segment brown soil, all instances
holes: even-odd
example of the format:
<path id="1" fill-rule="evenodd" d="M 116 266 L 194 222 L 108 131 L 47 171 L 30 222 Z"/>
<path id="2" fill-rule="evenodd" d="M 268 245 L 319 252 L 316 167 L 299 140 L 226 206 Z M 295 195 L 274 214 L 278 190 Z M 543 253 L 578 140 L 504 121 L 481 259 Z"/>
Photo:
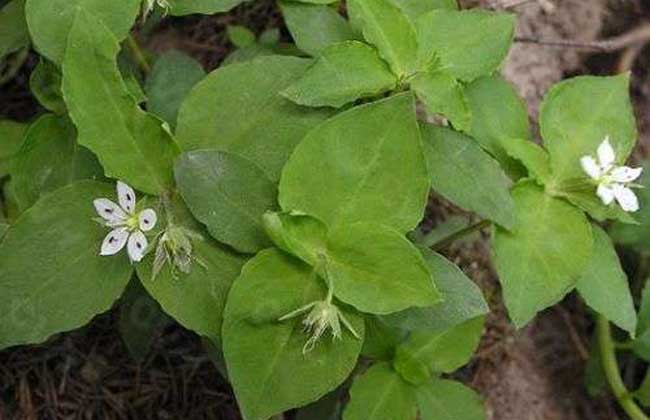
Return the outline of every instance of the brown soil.
<path id="1" fill-rule="evenodd" d="M 199 338 L 177 326 L 171 325 L 156 339 L 150 354 L 142 363 L 134 363 L 116 330 L 115 314 L 98 316 L 88 327 L 56 337 L 43 345 L 15 348 L 0 352 L 0 419 L 239 419 L 230 389 L 205 354 Z M 501 301 L 498 283 L 490 262 L 487 232 L 444 251 L 483 289 L 492 309 L 478 353 L 471 364 L 454 375 L 476 389 L 485 397 L 489 420 L 625 420 L 610 396 L 589 397 L 584 386 L 584 375 L 593 325 L 585 308 L 576 296 L 570 296 L 560 304 L 540 314 L 530 326 L 518 331 L 510 325 Z M 622 33 L 650 17 L 650 6 L 639 0 L 555 0 L 556 12 L 548 14 L 534 0 L 513 9 L 521 18 L 517 34 L 542 38 L 588 41 Z M 258 33 L 268 28 L 281 26 L 281 19 L 272 0 L 262 0 L 240 7 L 227 15 L 169 19 L 157 27 L 152 36 L 141 36 L 151 51 L 159 52 L 172 48 L 183 50 L 201 61 L 207 69 L 214 69 L 231 49 L 224 32 L 226 24 L 244 24 Z M 620 66 L 621 52 L 597 54 L 571 48 L 560 48 L 534 44 L 517 44 L 513 50 L 503 71 L 528 102 L 534 122 L 541 97 L 549 86 L 565 77 L 584 73 L 611 74 Z M 650 150 L 650 49 L 639 54 L 632 68 L 633 93 L 640 131 L 640 144 L 635 154 L 636 158 L 647 157 Z M 36 61 L 32 55 L 13 80 L 0 88 L 0 116 L 26 121 L 42 111 L 28 92 L 28 76 Z M 429 228 L 459 210 L 437 198 L 432 198 L 426 223 Z M 468 0 L 465 5 L 493 6 L 498 1 Z"/>

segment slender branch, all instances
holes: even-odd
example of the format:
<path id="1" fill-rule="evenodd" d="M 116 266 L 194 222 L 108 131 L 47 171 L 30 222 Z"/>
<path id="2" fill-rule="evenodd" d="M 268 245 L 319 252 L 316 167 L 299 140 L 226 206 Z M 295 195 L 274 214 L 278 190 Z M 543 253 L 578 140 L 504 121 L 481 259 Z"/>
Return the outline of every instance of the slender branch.
<path id="1" fill-rule="evenodd" d="M 548 40 L 546 40 L 531 36 L 521 36 L 515 37 L 515 42 L 524 43 L 531 43 L 548 46 L 566 48 L 572 48 L 592 50 L 603 52 L 614 52 L 631 46 L 643 44 L 650 42 L 650 22 L 645 22 L 636 28 L 622 35 L 606 39 L 595 41 Z"/>
<path id="2" fill-rule="evenodd" d="M 23 65 L 27 59 L 29 55 L 29 48 L 25 47 L 14 54 L 14 55 L 7 59 L 7 64 L 6 69 L 0 68 L 0 85 L 2 85 L 14 78 Z"/>
<path id="3" fill-rule="evenodd" d="M 630 393 L 627 389 L 621 377 L 615 351 L 615 345 L 611 335 L 611 330 L 609 322 L 605 317 L 599 315 L 597 321 L 597 335 L 599 348 L 601 356 L 601 362 L 609 385 L 616 399 L 621 407 L 628 415 L 633 420 L 649 420 L 649 418 L 634 401 Z"/>
<path id="4" fill-rule="evenodd" d="M 487 220 L 483 220 L 473 224 L 465 228 L 453 233 L 437 242 L 430 247 L 435 251 L 439 251 L 447 247 L 457 240 L 472 233 L 480 230 L 491 225 L 491 221 Z"/>
<path id="5" fill-rule="evenodd" d="M 129 35 L 126 40 L 129 48 L 134 59 L 143 72 L 147 74 L 152 70 L 146 58 L 135 39 L 132 35 Z"/>

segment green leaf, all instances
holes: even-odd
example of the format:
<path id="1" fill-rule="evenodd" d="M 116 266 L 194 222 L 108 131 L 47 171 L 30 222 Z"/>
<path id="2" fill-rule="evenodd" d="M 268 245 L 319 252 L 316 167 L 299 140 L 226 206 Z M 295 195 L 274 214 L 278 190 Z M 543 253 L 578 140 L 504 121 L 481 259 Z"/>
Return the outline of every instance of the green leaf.
<path id="1" fill-rule="evenodd" d="M 650 188 L 637 189 L 636 192 L 640 205 L 640 210 L 634 213 L 634 217 L 638 222 L 638 224 L 633 224 L 617 222 L 612 225 L 609 231 L 610 236 L 615 243 L 643 252 L 650 250 Z M 644 169 L 642 177 L 637 181 L 640 185 L 650 186 L 650 165 L 646 160 L 643 164 Z"/>
<path id="2" fill-rule="evenodd" d="M 334 8 L 323 5 L 307 4 L 290 1 L 282 1 L 280 4 L 285 23 L 297 47 L 304 52 L 312 56 L 316 56 L 328 46 L 341 42 L 359 38 L 350 25 Z"/>
<path id="3" fill-rule="evenodd" d="M 324 49 L 313 65 L 306 72 L 303 76 L 280 93 L 297 104 L 309 106 L 324 106 L 339 107 L 361 98 L 373 97 L 381 93 L 396 88 L 397 80 L 386 64 L 378 55 L 374 48 L 364 43 L 356 41 L 347 41 L 332 45 Z"/>
<path id="4" fill-rule="evenodd" d="M 146 81 L 145 91 L 148 98 L 147 107 L 148 111 L 169 123 L 172 128 L 176 126 L 177 115 L 182 102 L 196 84 L 205 77 L 205 72 L 200 63 L 179 51 L 171 50 L 160 56 L 156 61 Z"/>
<path id="5" fill-rule="evenodd" d="M 510 232 L 497 227 L 495 231 L 493 245 L 493 257 L 503 290 L 505 303 L 511 318 L 517 327 L 522 327 L 539 311 L 559 301 L 572 289 L 586 268 L 592 254 L 593 239 L 589 222 L 582 212 L 563 200 L 546 195 L 542 189 L 531 182 L 523 182 L 516 186 L 512 192 L 516 208 L 517 226 Z"/>
<path id="6" fill-rule="evenodd" d="M 9 120 L 0 120 L 0 178 L 7 176 L 11 170 L 12 160 L 15 155 L 20 149 L 29 125 Z"/>
<path id="7" fill-rule="evenodd" d="M 464 208 L 475 212 L 483 217 L 494 221 L 507 229 L 511 229 L 515 223 L 515 208 L 508 189 L 508 180 L 497 162 L 486 153 L 471 138 L 452 130 L 431 125 L 422 125 L 422 130 L 432 183 L 432 188 L 454 203 Z"/>
<path id="8" fill-rule="evenodd" d="M 431 62 L 433 56 L 440 60 L 440 65 L 460 80 L 469 82 L 481 76 L 487 76 L 495 72 L 505 58 L 508 52 L 513 39 L 515 20 L 514 15 L 475 10 L 459 11 L 438 9 L 428 13 L 417 20 L 418 54 L 421 67 Z"/>
<path id="9" fill-rule="evenodd" d="M 365 319 L 365 337 L 361 354 L 366 357 L 377 360 L 388 361 L 393 361 L 396 347 L 407 337 L 408 332 L 392 326 L 385 322 L 385 316 L 380 316 L 368 315 L 364 317 Z"/>
<path id="10" fill-rule="evenodd" d="M 454 10 L 458 10 L 458 5 L 456 0 L 392 0 L 407 16 L 412 22 L 416 22 L 419 17 L 433 10 L 441 9 Z"/>
<path id="11" fill-rule="evenodd" d="M 602 365 L 602 359 L 597 335 L 593 335 L 590 340 L 589 349 L 589 357 L 585 366 L 584 381 L 587 392 L 590 397 L 597 397 L 605 392 L 609 391 L 609 386 L 605 372 Z"/>
<path id="12" fill-rule="evenodd" d="M 2 222 L 0 222 L 0 239 L 1 241 L 5 234 L 8 230 L 10 226 L 9 224 Z"/>
<path id="13" fill-rule="evenodd" d="M 641 303 L 639 309 L 636 336 L 635 340 L 633 342 L 633 350 L 636 355 L 646 361 L 650 361 L 650 281 L 647 281 L 642 292 Z"/>
<path id="14" fill-rule="evenodd" d="M 279 189 L 279 201 L 285 211 L 299 211 L 316 217 L 324 222 L 331 228 L 340 222 L 351 223 L 360 221 L 384 224 L 404 233 L 413 229 L 422 218 L 429 187 L 426 164 L 422 151 L 421 140 L 415 117 L 413 98 L 410 94 L 402 94 L 379 101 L 357 107 L 339 114 L 312 130 L 296 149 L 284 169 Z"/>
<path id="15" fill-rule="evenodd" d="M 97 30 L 108 29 L 115 43 L 126 38 L 140 10 L 141 0 L 115 0 L 111 1 L 101 0 L 27 0 L 25 12 L 30 34 L 37 50 L 43 55 L 52 61 L 60 65 L 63 61 L 68 42 L 69 33 L 71 32 L 76 15 L 84 12 L 91 15 L 104 25 Z M 86 59 L 79 64 L 86 64 L 87 69 L 92 67 Z M 88 50 L 88 58 L 92 50 Z"/>
<path id="16" fill-rule="evenodd" d="M 125 253 L 109 257 L 99 255 L 100 245 L 109 230 L 92 220 L 97 216 L 92 203 L 95 198 L 113 196 L 113 186 L 93 181 L 81 181 L 60 189 L 46 196 L 24 213 L 9 230 L 0 245 L 0 294 L 3 298 L 0 302 L 0 348 L 21 344 L 42 342 L 52 334 L 73 329 L 84 325 L 96 314 L 106 311 L 122 293 L 128 282 L 133 270 Z"/>
<path id="17" fill-rule="evenodd" d="M 546 184 L 551 178 L 551 174 L 550 159 L 548 153 L 541 147 L 534 142 L 517 138 L 510 138 L 501 140 L 501 144 L 508 155 L 522 163 L 527 170 L 529 176 L 533 178 L 541 185 Z"/>
<path id="18" fill-rule="evenodd" d="M 20 208 L 24 210 L 32 206 L 43 195 L 78 180 L 85 179 L 95 179 L 103 177 L 103 170 L 96 157 L 84 147 L 78 145 L 75 140 L 76 131 L 69 120 L 49 114 L 45 114 L 34 122 L 28 130 L 22 147 L 13 159 L 12 170 L 12 177 L 16 199 Z"/>
<path id="19" fill-rule="evenodd" d="M 427 266 L 417 248 L 398 232 L 385 226 L 365 223 L 345 224 L 329 232 L 327 251 L 327 272 L 332 282 L 335 296 L 363 312 L 378 314 L 386 314 L 402 310 L 412 306 L 423 307 L 430 306 L 440 301 L 440 295 L 433 282 Z"/>
<path id="20" fill-rule="evenodd" d="M 170 135 L 158 119 L 142 111 L 127 90 L 116 64 L 116 56 L 120 48 L 115 38 L 100 21 L 80 8 L 71 31 L 63 65 L 63 93 L 70 115 L 78 130 L 78 142 L 95 153 L 104 167 L 107 176 L 123 180 L 135 188 L 151 194 L 157 194 L 166 189 L 172 184 L 172 165 L 178 150 Z"/>
<path id="21" fill-rule="evenodd" d="M 247 62 L 232 64 L 218 69 L 211 73 L 194 88 L 183 104 L 178 116 L 177 140 L 184 151 L 199 149 L 216 149 L 237 153 L 256 163 L 274 182 L 279 179 L 281 170 L 292 151 L 309 130 L 329 116 L 330 111 L 312 110 L 297 106 L 278 94 L 304 73 L 310 61 L 293 57 L 267 56 Z"/>
<path id="22" fill-rule="evenodd" d="M 578 281 L 576 287 L 578 291 L 590 307 L 624 330 L 629 332 L 633 336 L 635 335 L 637 320 L 636 314 L 626 275 L 621 266 L 619 259 L 607 234 L 599 227 L 593 224 L 592 229 L 594 240 L 593 253 L 586 269 Z"/>
<path id="23" fill-rule="evenodd" d="M 406 341 L 397 348 L 394 364 L 396 370 L 407 379 L 411 378 L 403 373 L 415 371 L 418 366 L 429 369 L 437 373 L 451 373 L 469 362 L 478 345 L 483 332 L 484 324 L 484 317 L 480 316 L 443 331 L 430 331 L 424 330 L 414 331 Z"/>
<path id="24" fill-rule="evenodd" d="M 267 212 L 263 217 L 265 230 L 277 247 L 299 258 L 313 267 L 323 262 L 322 260 L 327 254 L 327 230 L 324 224 L 315 218 L 305 215 L 285 213 Z"/>
<path id="25" fill-rule="evenodd" d="M 634 391 L 633 395 L 635 399 L 637 399 L 645 408 L 650 407 L 650 369 L 648 369 L 641 384 L 638 389 Z"/>
<path id="26" fill-rule="evenodd" d="M 244 418 L 252 420 L 265 420 L 277 413 L 315 401 L 341 384 L 349 375 L 356 364 L 363 340 L 356 339 L 348 330 L 343 330 L 341 340 L 332 340 L 327 336 L 322 337 L 311 351 L 303 354 L 303 347 L 309 337 L 303 331 L 300 317 L 278 322 L 279 318 L 313 301 L 324 299 L 327 293 L 323 282 L 312 275 L 312 269 L 298 260 L 275 249 L 270 249 L 261 252 L 244 266 L 241 276 L 235 281 L 228 298 L 223 329 L 224 352 L 231 381 Z M 363 319 L 344 308 L 339 308 L 363 338 Z"/>
<path id="27" fill-rule="evenodd" d="M 415 420 L 417 415 L 417 408 L 414 388 L 403 380 L 386 362 L 374 365 L 363 374 L 356 378 L 350 390 L 350 400 L 344 411 L 343 420 Z"/>
<path id="28" fill-rule="evenodd" d="M 64 114 L 66 111 L 66 107 L 61 89 L 62 77 L 61 70 L 53 63 L 48 60 L 41 58 L 41 59 L 32 73 L 30 77 L 30 89 L 41 105 L 48 110 L 57 114 Z"/>
<path id="29" fill-rule="evenodd" d="M 176 163 L 175 168 L 176 181 L 184 200 L 195 217 L 207 227 L 209 232 L 215 239 L 232 246 L 239 251 L 253 253 L 271 245 L 264 230 L 262 217 L 266 211 L 273 210 L 277 207 L 277 188 L 264 174 L 262 170 L 250 161 L 235 154 L 213 150 L 200 150 L 182 154 Z"/>
<path id="30" fill-rule="evenodd" d="M 499 76 L 486 76 L 477 79 L 465 86 L 465 94 L 472 116 L 472 124 L 469 134 L 477 140 L 483 148 L 493 155 L 503 166 L 509 172 L 516 172 L 517 165 L 509 155 L 506 142 L 512 139 L 530 139 L 531 132 L 526 104 L 518 95 L 513 86 Z"/>
<path id="31" fill-rule="evenodd" d="M 316 402 L 310 404 L 297 410 L 295 420 L 340 420 L 342 409 L 341 392 L 335 391 L 328 394 Z"/>
<path id="32" fill-rule="evenodd" d="M 238 48 L 244 48 L 253 45 L 256 41 L 256 36 L 251 30 L 244 26 L 238 25 L 227 25 L 226 30 L 230 42 Z"/>
<path id="33" fill-rule="evenodd" d="M 545 147 L 549 151 L 553 175 L 553 189 L 561 188 L 561 183 L 575 178 L 583 178 L 587 177 L 580 165 L 580 158 L 586 155 L 596 155 L 596 149 L 608 135 L 616 154 L 617 163 L 622 164 L 628 157 L 635 143 L 637 132 L 629 95 L 629 74 L 610 77 L 582 76 L 567 80 L 556 85 L 547 93 L 540 111 L 540 127 Z"/>
<path id="34" fill-rule="evenodd" d="M 167 0 L 171 8 L 170 12 L 172 15 L 179 16 L 193 14 L 204 14 L 209 15 L 222 12 L 226 12 L 245 1 L 246 0 Z"/>
<path id="35" fill-rule="evenodd" d="M 418 73 L 411 82 L 411 87 L 423 103 L 427 112 L 431 114 L 440 114 L 449 119 L 455 128 L 461 131 L 468 131 L 471 126 L 472 115 L 463 91 L 462 85 L 450 74 L 444 71 L 428 71 Z"/>
<path id="36" fill-rule="evenodd" d="M 25 0 L 14 0 L 3 6 L 0 5 L 0 60 L 9 54 L 29 45 L 30 40 L 27 25 L 25 18 Z"/>
<path id="37" fill-rule="evenodd" d="M 471 319 L 487 314 L 489 309 L 478 286 L 471 280 L 454 264 L 442 256 L 430 250 L 422 250 L 424 257 L 430 271 L 443 297 L 443 301 L 434 306 L 425 308 L 411 308 L 400 312 L 380 317 L 389 325 L 411 331 L 421 329 L 443 331 L 453 327 Z"/>
<path id="38" fill-rule="evenodd" d="M 134 277 L 129 283 L 120 302 L 119 311 L 118 328 L 121 337 L 127 347 L 131 356 L 139 363 L 145 360 L 148 355 L 155 340 L 161 333 L 163 328 L 170 324 L 170 320 L 161 309 L 159 304 L 154 300 L 142 286 L 138 280 Z"/>
<path id="39" fill-rule="evenodd" d="M 417 42 L 415 29 L 405 14 L 390 0 L 349 0 L 347 4 L 348 13 L 354 26 L 361 29 L 365 39 L 371 44 L 377 47 L 380 56 L 386 60 L 395 74 L 401 79 L 413 73 L 417 66 Z"/>
<path id="40" fill-rule="evenodd" d="M 474 390 L 458 382 L 449 380 L 434 379 L 428 384 L 418 387 L 416 391 L 418 406 L 420 412 L 421 420 L 486 420 L 482 399 Z"/>
<path id="41" fill-rule="evenodd" d="M 137 266 L 138 275 L 143 285 L 162 307 L 164 311 L 185 327 L 215 342 L 220 343 L 224 309 L 228 292 L 233 282 L 240 272 L 245 260 L 209 238 L 192 241 L 192 250 L 193 259 L 190 272 L 186 274 L 180 272 L 177 276 L 173 276 L 168 263 L 153 280 L 152 276 L 153 252 L 148 255 L 142 263 Z M 191 229 L 195 228 L 191 222 L 185 221 L 180 224 Z M 183 219 L 187 220 L 189 216 L 184 214 Z"/>

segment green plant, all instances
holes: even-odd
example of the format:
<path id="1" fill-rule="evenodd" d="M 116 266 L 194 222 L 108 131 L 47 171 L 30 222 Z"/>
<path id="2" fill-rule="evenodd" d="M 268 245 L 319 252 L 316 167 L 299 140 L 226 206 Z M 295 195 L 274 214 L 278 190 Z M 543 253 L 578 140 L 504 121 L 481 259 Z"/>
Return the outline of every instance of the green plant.
<path id="1" fill-rule="evenodd" d="M 19 17 L 6 40 L 0 36 L 0 56 L 26 48 L 29 38 L 42 58 L 32 77 L 31 89 L 48 112 L 27 126 L 7 121 L 0 123 L 0 176 L 10 175 L 3 185 L 6 219 L 0 222 L 0 347 L 41 342 L 56 333 L 76 328 L 112 306 L 131 284 L 121 304 L 125 314 L 140 300 L 208 339 L 223 357 L 244 418 L 261 420 L 302 405 L 305 414 L 319 406 L 334 418 L 340 415 L 340 394 L 349 390 L 350 400 L 342 412 L 343 419 L 482 419 L 482 402 L 474 391 L 445 377 L 468 362 L 477 348 L 488 307 L 479 288 L 455 265 L 436 252 L 473 231 L 492 225 L 492 248 L 508 311 L 517 327 L 576 288 L 594 311 L 634 335 L 637 321 L 628 284 L 608 236 L 596 223 L 609 219 L 634 224 L 635 196 L 630 188 L 641 170 L 622 166 L 634 146 L 636 131 L 628 95 L 628 77 L 575 77 L 556 86 L 548 94 L 539 117 L 544 147 L 532 142 L 525 106 L 508 84 L 496 74 L 513 40 L 514 17 L 485 11 L 459 11 L 454 1 L 348 0 L 346 20 L 329 1 L 281 2 L 281 9 L 297 47 L 283 45 L 274 31 L 257 37 L 243 27 L 229 27 L 230 40 L 238 48 L 223 66 L 206 75 L 198 63 L 177 51 L 163 54 L 152 64 L 129 33 L 140 14 L 157 16 L 225 11 L 240 1 L 179 1 L 12 0 L 0 10 L 0 21 L 7 15 Z M 478 223 L 424 233 L 418 229 L 431 189 L 481 218 Z M 119 326 L 136 357 L 146 353 L 148 333 L 167 321 L 156 315 L 145 325 L 131 325 L 125 315 Z M 145 195 L 137 202 L 135 189 Z"/>

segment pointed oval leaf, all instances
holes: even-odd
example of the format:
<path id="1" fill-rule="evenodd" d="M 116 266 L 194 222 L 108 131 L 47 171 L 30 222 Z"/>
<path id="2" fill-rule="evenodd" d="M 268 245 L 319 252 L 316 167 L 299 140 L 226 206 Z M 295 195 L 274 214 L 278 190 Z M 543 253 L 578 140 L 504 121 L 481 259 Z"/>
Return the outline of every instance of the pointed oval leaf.
<path id="1" fill-rule="evenodd" d="M 619 259 L 607 233 L 594 224 L 592 230 L 594 237 L 594 247 L 592 256 L 585 271 L 577 282 L 576 288 L 587 304 L 593 309 L 624 330 L 629 332 L 632 337 L 636 334 L 637 319 L 634 304 L 628 283 L 627 277 L 621 266 Z"/>
<path id="2" fill-rule="evenodd" d="M 400 311 L 412 306 L 421 307 L 431 306 L 440 301 L 440 295 L 433 282 L 429 270 L 420 253 L 408 240 L 395 230 L 383 226 L 364 223 L 357 223 L 349 225 L 343 225 L 329 233 L 327 249 L 327 273 L 333 284 L 335 296 L 363 312 L 378 314 L 385 314 Z"/>
<path id="3" fill-rule="evenodd" d="M 301 316 L 278 322 L 279 318 L 311 302 L 325 298 L 326 290 L 322 281 L 314 276 L 311 268 L 298 260 L 276 249 L 270 249 L 261 252 L 245 265 L 241 275 L 235 282 L 228 297 L 223 330 L 224 352 L 230 377 L 241 410 L 245 418 L 252 420 L 265 420 L 277 413 L 313 402 L 334 389 L 348 377 L 356 364 L 363 340 L 363 319 L 347 309 L 340 308 L 362 339 L 357 339 L 345 328 L 341 340 L 333 340 L 328 336 L 322 337 L 311 351 L 303 354 L 303 348 L 308 338 L 301 325 Z"/>
<path id="4" fill-rule="evenodd" d="M 29 125 L 10 120 L 0 120 L 0 149 L 0 178 L 4 177 L 10 173 L 13 159 L 15 155 L 20 149 L 23 143 L 25 135 L 29 127 Z"/>
<path id="5" fill-rule="evenodd" d="M 534 142 L 517 138 L 509 138 L 501 140 L 501 144 L 509 156 L 517 160 L 523 164 L 527 171 L 529 176 L 533 178 L 542 186 L 551 180 L 551 174 L 550 159 L 547 151 Z"/>
<path id="6" fill-rule="evenodd" d="M 418 405 L 420 412 L 421 420 L 485 420 L 486 416 L 482 400 L 480 396 L 472 389 L 456 381 L 438 379 L 434 379 L 430 383 L 417 388 L 416 392 Z"/>
<path id="7" fill-rule="evenodd" d="M 563 200 L 549 196 L 539 187 L 529 181 L 517 185 L 512 192 L 517 212 L 517 226 L 510 232 L 498 227 L 495 231 L 493 245 L 493 257 L 503 290 L 505 303 L 511 318 L 517 327 L 521 327 L 531 320 L 537 312 L 556 303 L 571 291 L 586 268 L 592 254 L 593 239 L 590 225 L 585 215 L 578 209 Z"/>
<path id="8" fill-rule="evenodd" d="M 553 177 L 553 183 L 558 188 L 562 182 L 575 178 L 587 177 L 580 165 L 580 158 L 586 155 L 595 155 L 599 145 L 608 136 L 615 151 L 617 164 L 622 164 L 628 157 L 635 143 L 637 133 L 635 120 L 629 96 L 629 74 L 610 77 L 583 76 L 570 79 L 555 85 L 546 95 L 540 111 L 540 127 L 545 146 L 550 155 Z"/>
<path id="9" fill-rule="evenodd" d="M 82 10 L 96 17 L 110 32 L 117 41 L 124 39 L 128 34 L 140 10 L 141 0 L 27 0 L 25 11 L 31 37 L 38 51 L 52 61 L 58 64 L 62 64 L 69 34 L 72 29 L 77 12 Z"/>
<path id="10" fill-rule="evenodd" d="M 180 16 L 192 14 L 204 14 L 209 15 L 221 12 L 226 12 L 247 0 L 167 0 L 170 6 L 170 13 L 173 15 Z"/>
<path id="11" fill-rule="evenodd" d="M 324 49 L 315 62 L 302 77 L 281 93 L 281 94 L 299 105 L 340 107 L 357 99 L 371 97 L 395 88 L 397 84 L 397 79 L 377 53 L 373 47 L 358 41 L 347 41 L 340 43 L 334 44 Z"/>
<path id="12" fill-rule="evenodd" d="M 2 59 L 7 55 L 24 47 L 29 45 L 30 39 L 27 24 L 25 18 L 25 0 L 13 0 L 0 6 L 0 59 Z"/>
<path id="13" fill-rule="evenodd" d="M 117 66 L 116 59 L 120 46 L 115 37 L 101 21 L 81 8 L 76 16 L 69 38 L 63 66 L 63 93 L 70 115 L 78 130 L 78 142 L 95 153 L 104 167 L 107 176 L 123 180 L 143 192 L 157 194 L 169 187 L 173 181 L 172 165 L 178 150 L 169 133 L 158 119 L 142 111 L 127 89 Z"/>
<path id="14" fill-rule="evenodd" d="M 43 107 L 56 114 L 63 114 L 67 111 L 61 90 L 62 76 L 61 70 L 55 64 L 48 60 L 42 58 L 30 76 L 30 89 L 32 93 Z"/>
<path id="15" fill-rule="evenodd" d="M 305 4 L 304 2 L 282 1 L 280 4 L 285 22 L 297 47 L 311 56 L 316 56 L 327 47 L 336 43 L 361 38 L 352 28 L 348 21 L 339 14 L 336 9 L 326 5 Z"/>
<path id="16" fill-rule="evenodd" d="M 383 321 L 392 326 L 411 331 L 421 329 L 443 331 L 466 321 L 489 313 L 489 308 L 479 287 L 463 273 L 460 268 L 442 256 L 430 250 L 423 250 L 422 253 L 442 296 L 443 301 L 434 306 L 422 308 L 412 308 L 399 312 L 381 317 Z"/>
<path id="17" fill-rule="evenodd" d="M 268 235 L 273 241 L 277 247 L 299 258 L 313 267 L 317 266 L 326 255 L 327 239 L 327 230 L 324 224 L 318 220 L 309 216 L 297 214 L 268 212 L 264 216 L 264 226 Z"/>
<path id="18" fill-rule="evenodd" d="M 148 111 L 169 123 L 173 129 L 176 125 L 177 115 L 182 102 L 196 84 L 206 76 L 201 64 L 192 58 L 176 50 L 171 50 L 160 56 L 154 64 L 150 73 L 147 78 L 145 88 Z"/>
<path id="19" fill-rule="evenodd" d="M 176 181 L 182 196 L 194 216 L 207 227 L 209 232 L 215 239 L 232 246 L 239 251 L 252 253 L 272 245 L 263 228 L 263 216 L 265 212 L 276 208 L 277 194 L 276 187 L 255 164 L 236 154 L 211 150 L 199 150 L 182 154 L 175 166 Z"/>
<path id="20" fill-rule="evenodd" d="M 292 151 L 308 131 L 330 115 L 330 111 L 309 109 L 300 107 L 278 94 L 301 76 L 309 65 L 311 61 L 294 57 L 268 56 L 258 58 L 251 61 L 233 64 L 217 69 L 196 85 L 182 105 L 178 116 L 177 141 L 184 151 L 200 149 L 216 149 L 236 153 L 254 162 L 263 169 L 269 178 L 275 182 L 279 179 L 281 170 Z"/>
<path id="21" fill-rule="evenodd" d="M 503 142 L 509 139 L 531 139 L 531 133 L 527 107 L 512 85 L 499 76 L 487 76 L 481 77 L 466 85 L 464 91 L 472 117 L 472 125 L 469 134 L 479 142 L 483 148 L 495 157 L 509 173 L 517 174 L 518 166 L 509 155 Z"/>
<path id="22" fill-rule="evenodd" d="M 99 255 L 100 246 L 108 230 L 93 220 L 96 214 L 93 204 L 94 198 L 114 196 L 113 186 L 93 181 L 79 181 L 49 194 L 24 213 L 9 230 L 0 245 L 0 295 L 4 297 L 0 301 L 0 348 L 20 344 L 41 342 L 53 334 L 82 326 L 94 316 L 109 309 L 126 287 L 133 270 L 125 253 L 108 257 Z"/>
<path id="23" fill-rule="evenodd" d="M 30 127 L 21 148 L 14 158 L 12 168 L 12 179 L 15 190 L 15 196 L 20 208 L 24 210 L 32 206 L 43 194 L 57 189 L 74 181 L 84 179 L 95 179 L 103 177 L 103 170 L 97 159 L 89 150 L 77 144 L 75 140 L 76 132 L 70 121 L 64 118 L 46 114 L 34 122 Z"/>
<path id="24" fill-rule="evenodd" d="M 480 148 L 474 140 L 462 134 L 449 129 L 430 125 L 422 125 L 422 132 L 426 147 L 425 151 L 427 156 L 432 183 L 432 188 L 459 206 L 475 212 L 481 216 L 491 220 L 508 229 L 512 228 L 515 223 L 515 211 L 514 204 L 508 189 L 508 179 L 496 161 Z"/>
<path id="25" fill-rule="evenodd" d="M 414 228 L 422 217 L 428 194 L 429 184 L 419 131 L 416 123 L 413 99 L 410 94 L 401 94 L 390 98 L 353 108 L 334 117 L 311 131 L 296 149 L 284 169 L 279 188 L 280 192 L 279 201 L 285 211 L 299 211 L 316 217 L 326 223 L 330 228 L 340 222 L 351 223 L 358 221 L 373 222 L 390 226 L 401 232 L 406 232 Z"/>
<path id="26" fill-rule="evenodd" d="M 417 415 L 417 407 L 414 387 L 407 383 L 386 363 L 380 363 L 374 365 L 367 371 L 356 378 L 350 390 L 350 400 L 344 410 L 343 420 L 415 420 Z"/>
<path id="27" fill-rule="evenodd" d="M 411 74 L 416 70 L 417 56 L 417 43 L 415 29 L 405 14 L 390 0 L 351 0 L 347 2 L 348 13 L 353 25 L 362 31 L 365 39 L 371 44 L 377 47 L 380 56 L 386 60 L 392 70 L 401 79 Z"/>
<path id="28" fill-rule="evenodd" d="M 431 61 L 432 57 L 437 57 L 445 69 L 459 79 L 468 82 L 480 77 L 492 74 L 500 65 L 507 55 L 513 39 L 515 20 L 514 16 L 507 14 L 473 10 L 459 11 L 438 9 L 420 17 L 417 22 L 418 49 L 418 56 L 422 67 Z"/>
<path id="29" fill-rule="evenodd" d="M 463 87 L 450 73 L 442 71 L 429 71 L 418 73 L 412 80 L 410 85 L 424 105 L 427 112 L 433 115 L 440 114 L 450 120 L 454 127 L 461 131 L 468 131 L 471 125 L 472 115 L 465 96 Z"/>

